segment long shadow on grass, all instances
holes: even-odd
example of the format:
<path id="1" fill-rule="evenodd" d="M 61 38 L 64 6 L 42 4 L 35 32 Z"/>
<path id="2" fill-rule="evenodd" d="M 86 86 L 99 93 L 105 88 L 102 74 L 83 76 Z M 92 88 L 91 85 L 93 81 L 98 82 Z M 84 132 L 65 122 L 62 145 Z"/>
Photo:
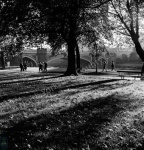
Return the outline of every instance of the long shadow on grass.
<path id="1" fill-rule="evenodd" d="M 58 76 L 56 76 L 47 78 L 43 78 L 34 80 L 16 81 L 17 82 L 6 83 L 0 84 L 1 89 L 2 87 L 2 92 L 1 92 L 2 94 L 0 96 L 0 102 L 2 102 L 6 100 L 15 98 L 31 96 L 37 94 L 51 94 L 51 90 L 52 90 L 54 84 L 57 84 L 54 82 L 42 82 L 43 80 L 48 79 L 59 78 L 64 76 L 62 75 Z M 58 83 L 61 85 L 63 85 L 60 82 Z"/>
<path id="2" fill-rule="evenodd" d="M 94 148 L 95 149 L 102 149 L 102 145 L 99 144 L 99 139 L 104 126 L 107 126 L 111 121 L 115 115 L 124 109 L 122 106 L 126 101 L 115 100 L 112 95 L 107 97 L 99 99 L 92 99 L 88 101 L 82 102 L 64 110 L 58 111 L 58 110 L 52 113 L 48 112 L 48 114 L 44 114 L 24 120 L 18 123 L 13 124 L 13 127 L 5 130 L 3 133 L 5 136 L 9 137 L 8 142 L 9 140 L 9 148 L 16 150 L 25 150 L 29 148 L 36 150 L 44 150 L 48 149 L 59 150 L 68 150 L 69 148 L 74 149 L 74 148 L 79 149 L 85 148 L 89 145 L 90 149 Z"/>
<path id="3" fill-rule="evenodd" d="M 111 71 L 105 72 L 99 71 L 98 73 L 94 72 L 84 72 L 81 74 L 86 75 L 93 75 L 97 76 L 110 75 L 118 75 L 118 73 L 117 72 L 113 72 Z"/>
<path id="4" fill-rule="evenodd" d="M 23 83 L 18 86 L 23 88 L 21 88 L 22 91 L 19 90 L 21 89 L 16 89 L 15 91 L 14 86 L 12 89 L 11 87 L 12 91 L 12 92 L 8 94 L 4 95 L 1 95 L 0 98 L 0 102 L 2 102 L 2 101 L 14 98 L 23 97 L 23 96 L 26 97 L 31 95 L 40 94 L 44 93 L 51 94 L 51 92 L 55 93 L 56 92 L 61 92 L 59 91 L 68 89 L 77 88 L 81 88 L 79 87 L 83 88 L 87 86 L 89 86 L 100 85 L 106 83 L 114 82 L 120 80 L 118 79 L 109 79 L 111 80 L 106 80 L 94 82 L 86 83 L 87 84 L 82 84 L 71 86 L 70 86 L 67 84 L 63 85 L 59 84 L 56 85 L 56 83 L 51 82 L 49 83 L 45 83 L 41 84 L 44 86 L 42 88 L 38 87 L 40 86 L 39 81 L 38 83 L 34 82 L 34 83 L 31 82 L 32 85 L 30 86 L 33 88 L 29 88 L 30 84 L 27 84 Z M 36 85 L 33 87 L 31 86 Z M 57 86 L 53 86 L 55 87 L 52 86 L 55 85 Z M 100 86 L 96 87 L 98 88 Z M 27 83 L 29 83 L 28 81 Z M 37 84 L 37 88 L 36 86 Z"/>
<path id="5" fill-rule="evenodd" d="M 13 80 L 17 80 L 17 81 L 11 81 L 13 79 L 10 78 L 5 78 L 8 80 L 3 80 L 1 81 L 6 81 L 8 82 L 4 82 L 0 84 L 0 86 L 4 84 L 10 84 L 23 82 L 21 83 L 26 82 L 28 82 L 41 80 L 46 79 L 52 79 L 56 78 L 63 77 L 63 75 L 60 75 L 56 76 L 51 76 L 53 77 L 45 76 L 37 76 L 36 75 L 36 79 L 33 79 L 34 77 L 29 76 L 31 77 L 27 76 L 28 77 L 23 77 L 19 78 L 21 77 L 15 78 L 14 77 Z M 28 79 L 30 80 L 22 80 L 24 79 Z M 37 79 L 37 77 L 42 77 L 40 78 Z M 31 78 L 31 80 L 29 79 Z M 16 79 L 20 79 L 18 80 Z"/>
<path id="6" fill-rule="evenodd" d="M 91 87 L 84 89 L 83 88 L 83 87 L 80 88 L 76 91 L 66 91 L 68 92 L 64 95 L 66 96 L 75 94 L 83 92 L 90 92 L 91 91 L 92 92 L 96 90 L 108 91 L 116 89 L 123 88 L 132 84 L 133 83 L 125 82 L 127 83 L 122 83 L 118 84 L 117 82 L 110 83 L 112 82 L 107 82 L 109 83 L 108 85 L 105 81 L 105 83 L 99 84 L 97 86 L 97 84 Z"/>
<path id="7" fill-rule="evenodd" d="M 70 81 L 70 84 L 66 84 L 65 87 L 61 87 L 54 90 L 55 91 L 65 90 L 68 89 L 79 88 L 83 87 L 90 86 L 98 85 L 106 83 L 111 83 L 116 81 L 120 81 L 120 79 L 106 79 L 108 80 L 103 80 L 99 81 L 86 83 L 72 86 L 68 86 L 72 83 Z"/>
<path id="8" fill-rule="evenodd" d="M 3 86 L 1 86 L 3 90 L 3 94 L 0 95 L 0 102 L 3 102 L 5 100 L 22 97 L 26 97 L 31 96 L 37 94 L 42 94 L 44 93 L 46 88 L 50 87 L 51 83 L 47 83 L 43 84 L 40 79 L 40 81 L 36 80 L 38 81 L 30 81 L 22 82 L 18 82 L 18 84 L 15 83 L 11 84 L 3 84 Z"/>

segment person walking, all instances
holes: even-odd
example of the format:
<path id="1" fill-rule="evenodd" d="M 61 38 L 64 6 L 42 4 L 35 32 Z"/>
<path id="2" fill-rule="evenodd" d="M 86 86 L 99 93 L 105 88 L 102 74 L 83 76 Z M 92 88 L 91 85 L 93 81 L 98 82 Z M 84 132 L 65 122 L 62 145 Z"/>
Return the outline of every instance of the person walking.
<path id="1" fill-rule="evenodd" d="M 115 68 L 115 64 L 113 60 L 111 66 L 111 71 L 116 70 Z"/>
<path id="2" fill-rule="evenodd" d="M 20 71 L 24 71 L 23 68 L 24 68 L 22 63 L 20 63 Z"/>
<path id="3" fill-rule="evenodd" d="M 44 71 L 47 71 L 47 62 L 45 62 L 44 65 Z"/>
<path id="4" fill-rule="evenodd" d="M 39 67 L 39 72 L 43 70 L 43 66 L 41 62 L 40 61 L 38 65 Z"/>
<path id="5" fill-rule="evenodd" d="M 27 63 L 25 62 L 23 66 L 25 71 L 27 70 Z"/>
<path id="6" fill-rule="evenodd" d="M 104 61 L 103 64 L 103 68 L 102 73 L 105 69 L 107 73 L 106 65 L 106 61 Z"/>

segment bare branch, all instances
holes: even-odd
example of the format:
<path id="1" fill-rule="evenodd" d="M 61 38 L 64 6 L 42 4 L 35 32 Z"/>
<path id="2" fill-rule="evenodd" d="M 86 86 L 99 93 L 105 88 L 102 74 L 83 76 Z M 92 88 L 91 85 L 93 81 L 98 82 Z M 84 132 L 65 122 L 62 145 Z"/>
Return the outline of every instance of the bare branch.
<path id="1" fill-rule="evenodd" d="M 118 31 L 120 34 L 131 37 L 131 35 L 125 32 Z"/>

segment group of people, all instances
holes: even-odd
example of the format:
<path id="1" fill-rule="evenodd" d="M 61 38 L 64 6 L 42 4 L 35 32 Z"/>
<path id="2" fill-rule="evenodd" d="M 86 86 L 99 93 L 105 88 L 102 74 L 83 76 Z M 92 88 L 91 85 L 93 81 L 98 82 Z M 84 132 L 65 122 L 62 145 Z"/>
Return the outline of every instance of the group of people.
<path id="1" fill-rule="evenodd" d="M 27 70 L 27 66 L 26 62 L 24 63 L 20 63 L 20 71 L 26 71 Z"/>
<path id="2" fill-rule="evenodd" d="M 48 67 L 47 62 L 42 62 L 44 63 L 39 62 L 38 67 L 39 65 L 39 72 L 42 71 L 47 71 L 47 65 Z M 26 71 L 27 70 L 27 66 L 28 66 L 26 62 L 24 63 L 20 63 L 20 71 Z"/>
<path id="3" fill-rule="evenodd" d="M 39 62 L 38 67 L 39 65 L 39 72 L 42 71 L 47 71 L 47 62 L 42 62 L 44 63 Z"/>
<path id="4" fill-rule="evenodd" d="M 116 72 L 115 65 L 114 61 L 113 60 L 111 66 L 111 71 L 115 70 Z M 103 68 L 102 73 L 105 69 L 107 72 L 106 65 L 107 64 L 105 60 L 103 63 Z"/>

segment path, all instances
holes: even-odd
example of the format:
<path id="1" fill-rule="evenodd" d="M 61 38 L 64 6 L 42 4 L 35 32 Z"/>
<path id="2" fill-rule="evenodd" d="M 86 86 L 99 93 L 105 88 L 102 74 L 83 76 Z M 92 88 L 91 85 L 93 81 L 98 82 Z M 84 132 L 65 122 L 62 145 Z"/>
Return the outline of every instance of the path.
<path id="1" fill-rule="evenodd" d="M 36 74 L 40 73 L 38 71 L 38 67 L 29 67 L 28 66 L 27 71 L 21 72 L 19 68 L 14 68 L 8 69 L 8 68 L 4 70 L 0 70 L 0 77 L 7 77 L 9 75 L 11 76 L 13 73 L 13 75 L 17 75 L 24 76 L 25 74 L 29 74 L 33 73 L 33 74 L 35 73 Z M 95 70 L 96 69 L 87 69 L 87 70 L 82 72 L 81 74 L 83 75 L 87 75 L 98 76 L 102 78 L 116 79 L 120 79 L 120 77 L 119 77 L 117 72 L 115 71 L 111 71 L 109 68 L 106 73 L 105 70 L 103 73 L 101 69 L 98 69 L 98 73 L 96 75 Z M 63 74 L 66 70 L 66 68 L 58 68 L 54 67 L 50 67 L 47 69 L 48 71 L 46 75 L 44 72 L 43 76 L 47 76 L 48 74 L 52 76 L 55 75 Z M 125 77 L 125 79 L 131 80 L 135 80 L 131 77 Z M 136 80 L 141 80 L 138 78 L 136 78 Z M 8 74 L 6 74 L 7 72 Z"/>

